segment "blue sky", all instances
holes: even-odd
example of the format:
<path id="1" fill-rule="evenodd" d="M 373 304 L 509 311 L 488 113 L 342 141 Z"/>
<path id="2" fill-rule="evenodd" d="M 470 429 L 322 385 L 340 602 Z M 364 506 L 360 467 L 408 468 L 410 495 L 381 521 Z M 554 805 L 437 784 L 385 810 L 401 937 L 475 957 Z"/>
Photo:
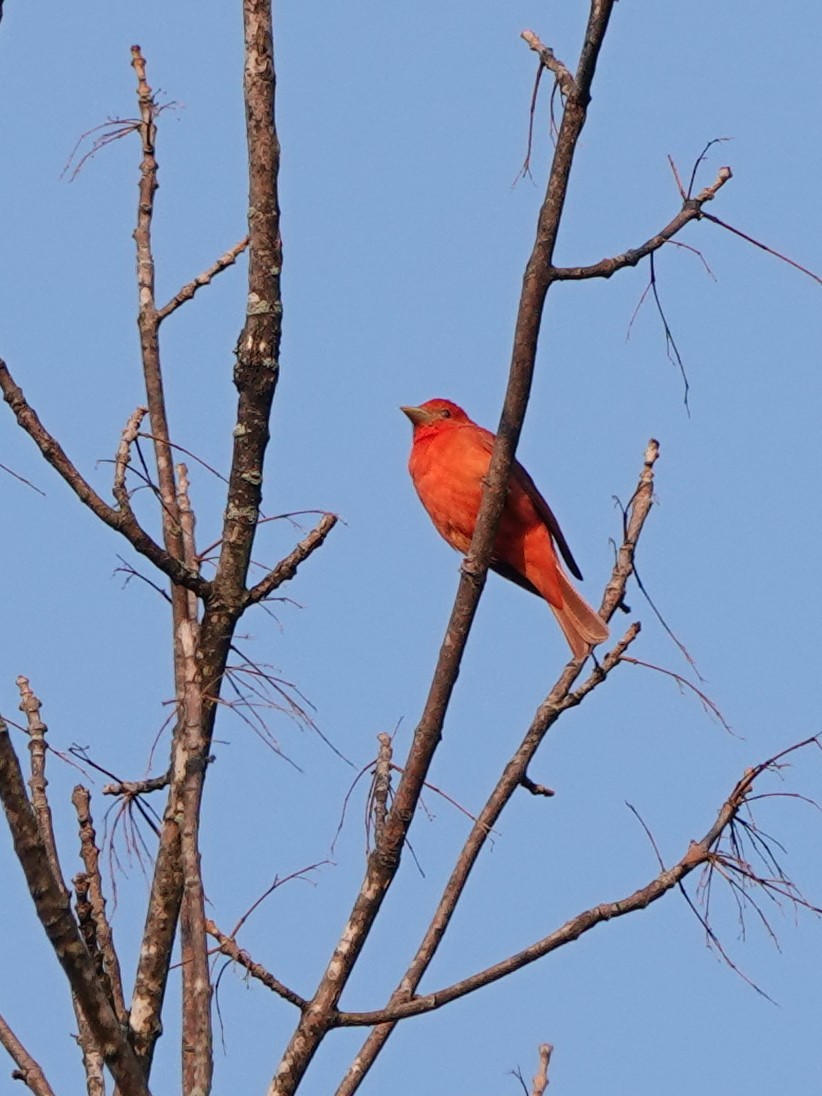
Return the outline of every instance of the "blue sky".
<path id="1" fill-rule="evenodd" d="M 293 600 L 244 621 L 245 646 L 311 700 L 320 729 L 359 769 L 376 751 L 376 734 L 394 729 L 400 758 L 422 706 L 457 583 L 459 561 L 431 529 L 405 473 L 410 431 L 397 406 L 446 395 L 493 427 L 504 390 L 515 309 L 549 156 L 545 93 L 537 117 L 533 178 L 512 186 L 524 156 L 535 60 L 518 35 L 531 26 L 572 68 L 584 24 L 584 3 L 454 3 L 447 4 L 283 3 L 277 12 L 278 124 L 283 147 L 284 341 L 265 491 L 266 513 L 329 508 L 345 519 L 286 592 Z M 730 736 L 663 675 L 626 665 L 549 735 L 532 773 L 559 793 L 548 802 L 517 796 L 480 863 L 425 989 L 448 984 L 530 943 L 586 907 L 629 894 L 656 874 L 655 856 L 625 801 L 641 812 L 668 863 L 704 832 L 745 767 L 818 730 L 820 285 L 705 222 L 680 237 L 703 254 L 717 281 L 691 252 L 668 247 L 657 258 L 659 289 L 689 374 L 691 415 L 649 301 L 625 335 L 648 278 L 647 264 L 605 282 L 558 286 L 549 299 L 534 387 L 519 454 L 557 512 L 596 603 L 621 526 L 612 499 L 631 496 L 648 437 L 660 438 L 657 502 L 639 548 L 641 576 L 739 737 Z M 161 117 L 156 244 L 160 298 L 168 297 L 245 234 L 240 4 L 8 3 L 0 30 L 0 236 L 4 258 L 0 352 L 35 407 L 101 493 L 108 493 L 111 456 L 128 415 L 140 401 L 132 234 L 139 148 L 134 138 L 105 149 L 71 182 L 60 174 L 79 135 L 108 118 L 135 113 L 129 45 L 142 44 L 152 85 L 177 106 Z M 362 1092 L 497 1095 L 520 1092 L 508 1070 L 533 1074 L 539 1042 L 553 1042 L 556 1091 L 818 1093 L 818 976 L 822 937 L 813 919 L 773 910 L 781 954 L 751 917 L 743 942 L 731 900 L 717 895 L 714 925 L 735 961 L 780 1005 L 774 1008 L 716 960 L 683 900 L 675 894 L 481 993 L 401 1027 Z M 710 138 L 733 138 L 711 150 L 700 185 L 728 163 L 735 173 L 709 211 L 819 272 L 822 268 L 818 212 L 821 13 L 817 5 L 623 3 L 616 7 L 573 177 L 556 260 L 584 264 L 636 245 L 671 219 L 679 201 L 666 156 L 685 172 Z M 5 413 L 0 419 L 0 460 L 47 492 L 45 498 L 1 476 L 3 628 L 0 644 L 0 712 L 15 717 L 17 673 L 30 676 L 58 750 L 78 742 L 120 776 L 141 777 L 169 700 L 168 620 L 159 597 L 114 573 L 127 547 L 77 504 Z M 227 930 L 272 880 L 327 857 L 353 773 L 310 731 L 273 712 L 269 728 L 298 773 L 227 712 L 219 727 L 204 819 L 205 882 L 212 917 Z M 484 595 L 431 779 L 470 812 L 478 810 L 567 656 L 546 605 L 492 575 Z M 163 349 L 175 440 L 225 470 L 234 408 L 231 367 L 245 299 L 241 263 L 165 324 Z M 277 891 L 249 920 L 239 942 L 297 991 L 310 996 L 359 884 L 364 861 L 363 788 L 353 798 L 330 866 Z M 66 988 L 34 917 L 8 838 L 0 832 L 5 969 L 0 1007 L 64 1096 L 81 1092 Z M 411 834 L 422 876 L 408 857 L 343 1005 L 378 1008 L 414 950 L 468 826 L 465 817 L 432 793 Z M 219 990 L 227 1051 L 218 1050 L 215 1092 L 263 1092 L 295 1019 L 290 1008 L 228 970 Z M 786 845 L 789 870 L 819 904 L 820 817 L 792 800 L 763 803 L 762 825 Z M 147 888 L 121 840 L 114 937 L 132 970 Z M 76 870 L 70 791 L 80 774 L 52 758 L 50 791 L 67 875 Z M 321 1049 L 303 1091 L 328 1096 L 360 1042 L 356 1033 L 337 1033 Z M 634 588 L 628 599 L 644 626 L 634 656 L 684 674 L 688 668 Z M 222 504 L 218 482 L 192 467 L 200 544 L 216 539 Z M 820 760 L 808 752 L 769 786 L 818 795 Z M 155 1092 L 178 1086 L 175 1003 L 158 1053 Z M 300 536 L 284 520 L 267 526 L 255 555 L 270 565 Z M 92 807 L 101 827 L 106 806 L 97 782 Z M 3 1067 L 0 1094 L 19 1090 Z"/>

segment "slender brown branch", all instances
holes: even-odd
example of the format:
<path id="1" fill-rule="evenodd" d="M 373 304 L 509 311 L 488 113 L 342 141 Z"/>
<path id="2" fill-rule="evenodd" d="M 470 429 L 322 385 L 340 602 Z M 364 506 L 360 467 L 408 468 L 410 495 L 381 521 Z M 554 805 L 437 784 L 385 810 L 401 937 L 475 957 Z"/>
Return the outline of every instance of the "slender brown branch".
<path id="1" fill-rule="evenodd" d="M 822 277 L 783 254 L 744 232 L 708 213 L 703 213 L 704 218 L 714 223 L 758 248 L 793 267 L 822 286 Z"/>
<path id="2" fill-rule="evenodd" d="M 268 422 L 279 373 L 282 306 L 280 283 L 282 256 L 278 192 L 279 146 L 275 125 L 275 78 L 270 0 L 243 0 L 245 47 L 244 87 L 249 164 L 249 249 L 248 294 L 245 322 L 237 343 L 234 377 L 238 400 L 228 500 L 216 579 L 230 596 L 237 600 L 242 596 L 261 502 L 263 462 L 269 436 Z"/>
<path id="3" fill-rule="evenodd" d="M 596 278 L 609 278 L 618 271 L 627 267 L 634 267 L 643 259 L 651 255 L 674 237 L 688 224 L 703 217 L 713 220 L 703 209 L 704 204 L 714 198 L 721 187 L 733 177 L 730 167 L 721 167 L 713 184 L 705 188 L 692 198 L 684 198 L 682 208 L 666 226 L 639 246 L 615 256 L 603 259 L 593 265 L 572 267 L 553 267 L 552 279 L 558 281 L 581 280 Z"/>
<path id="4" fill-rule="evenodd" d="M 176 653 L 179 670 L 177 698 L 189 694 L 191 702 L 181 705 L 179 743 L 187 742 L 191 753 L 175 747 L 171 768 L 172 784 L 182 790 L 189 845 L 186 873 L 192 879 L 198 820 L 209 747 L 232 636 L 245 605 L 247 573 L 259 518 L 264 458 L 269 437 L 269 417 L 278 375 L 282 305 L 280 293 L 281 248 L 277 188 L 279 150 L 274 121 L 274 74 L 270 0 L 244 0 L 245 94 L 249 158 L 249 287 L 245 323 L 238 342 L 234 379 L 238 394 L 237 420 L 219 559 L 210 597 L 198 634 L 185 613 L 175 614 L 177 640 L 185 646 Z M 167 961 L 183 885 L 176 795 L 173 789 L 157 856 L 145 942 L 138 971 L 136 996 L 141 1006 L 139 1014 L 149 1017 L 148 1029 L 139 1045 L 146 1056 L 151 1054 L 159 1029 L 159 1016 L 168 968 Z M 187 1043 L 183 1088 L 188 1093 L 205 1081 L 205 1056 Z M 207 990 L 202 971 L 190 1020 L 199 1040 L 205 1031 Z M 164 920 L 162 948 L 153 947 L 156 917 Z M 162 438 L 152 422 L 152 433 Z M 185 962 L 184 978 L 191 965 Z M 192 935 L 200 930 L 192 923 Z"/>
<path id="5" fill-rule="evenodd" d="M 211 1017 L 212 992 L 205 923 L 205 902 L 199 845 L 199 823 L 202 782 L 206 760 L 204 721 L 204 693 L 198 658 L 199 630 L 197 598 L 185 591 L 185 618 L 177 624 L 177 648 L 182 682 L 179 743 L 174 755 L 172 794 L 178 793 L 182 811 L 182 824 L 180 842 L 183 873 L 183 896 L 181 910 L 181 939 L 183 994 L 183 1092 L 186 1096 L 210 1092 L 213 1068 L 213 1037 Z M 176 468 L 177 497 L 176 501 L 185 563 L 192 568 L 198 567 L 195 537 L 195 519 L 190 500 L 188 472 L 184 463 Z"/>
<path id="6" fill-rule="evenodd" d="M 56 847 L 51 809 L 47 797 L 48 781 L 45 774 L 47 749 L 46 740 L 47 727 L 40 717 L 41 703 L 31 688 L 28 678 L 20 674 L 16 681 L 21 699 L 19 708 L 25 714 L 29 739 L 31 774 L 29 784 L 31 791 L 31 802 L 35 815 L 40 836 L 47 853 L 50 870 L 64 898 L 68 901 L 69 893 L 62 874 Z"/>
<path id="7" fill-rule="evenodd" d="M 340 1026 L 371 1026 L 388 1022 L 393 1023 L 410 1016 L 432 1011 L 498 980 L 575 940 L 600 924 L 645 908 L 662 897 L 699 867 L 716 862 L 718 843 L 734 824 L 758 777 L 767 771 L 772 771 L 783 756 L 812 744 L 818 744 L 818 739 L 813 737 L 796 744 L 752 768 L 747 770 L 720 807 L 715 821 L 699 841 L 692 841 L 677 863 L 667 870 L 663 870 L 645 886 L 620 900 L 602 903 L 578 915 L 547 936 L 504 960 L 450 986 L 385 1009 L 372 1012 L 340 1012 L 334 1020 Z"/>
<path id="8" fill-rule="evenodd" d="M 307 1006 L 307 1001 L 283 984 L 260 965 L 252 960 L 246 951 L 240 948 L 234 939 L 221 932 L 212 920 L 207 919 L 205 923 L 207 933 L 217 941 L 219 951 L 240 965 L 275 993 L 301 1010 Z"/>
<path id="9" fill-rule="evenodd" d="M 527 29 L 521 32 L 521 37 L 529 47 L 539 55 L 541 65 L 553 73 L 557 84 L 562 94 L 567 97 L 575 91 L 576 85 L 572 73 L 561 61 L 557 59 L 552 49 L 544 45 L 533 31 Z"/>
<path id="10" fill-rule="evenodd" d="M 527 769 L 542 740 L 564 710 L 576 706 L 610 674 L 638 634 L 640 627 L 638 622 L 631 625 L 625 634 L 575 691 L 571 690 L 583 667 L 583 661 L 571 660 L 546 699 L 540 706 L 518 749 L 508 763 L 470 832 L 444 890 L 436 910 L 415 955 L 389 1000 L 388 1009 L 398 1007 L 411 998 L 439 948 L 479 855 L 505 807 L 518 787 L 528 784 Z M 659 450 L 658 443 L 652 440 L 646 449 L 644 465 L 624 523 L 624 538 L 603 597 L 601 614 L 609 620 L 623 599 L 638 540 L 653 503 L 653 473 Z M 393 1023 L 383 1023 L 373 1029 L 355 1057 L 337 1091 L 337 1096 L 353 1096 L 393 1031 Z"/>
<path id="11" fill-rule="evenodd" d="M 174 583 L 193 590 L 201 597 L 208 598 L 211 583 L 187 570 L 179 559 L 175 558 L 157 544 L 139 524 L 130 509 L 116 509 L 109 506 L 81 475 L 60 445 L 44 426 L 11 375 L 5 362 L 0 358 L 0 390 L 22 429 L 31 437 L 48 463 L 58 472 L 77 496 L 102 522 L 123 535 L 139 553 L 145 556 Z"/>
<path id="12" fill-rule="evenodd" d="M 736 736 L 735 732 L 722 713 L 718 706 L 706 693 L 680 674 L 646 661 L 623 655 L 622 661 L 657 672 L 674 680 L 681 690 L 689 690 L 698 698 L 705 711 L 714 716 L 726 732 Z"/>
<path id="13" fill-rule="evenodd" d="M 531 1096 L 544 1096 L 549 1084 L 549 1066 L 552 1054 L 554 1049 L 552 1045 L 546 1043 L 539 1046 L 539 1068 L 532 1081 L 532 1087 Z"/>
<path id="14" fill-rule="evenodd" d="M 259 582 L 246 593 L 244 600 L 245 605 L 254 604 L 265 599 L 284 582 L 293 578 L 301 564 L 318 548 L 322 545 L 328 534 L 338 521 L 337 514 L 325 513 L 316 526 L 304 539 Z"/>
<path id="15" fill-rule="evenodd" d="M 94 960 L 98 978 L 109 1000 L 111 1000 L 110 986 L 106 980 L 96 936 L 96 927 L 89 899 L 89 879 L 85 873 L 78 873 L 73 880 L 75 893 L 75 910 L 79 929 L 88 951 Z M 77 1042 L 80 1047 L 86 1079 L 87 1096 L 105 1096 L 105 1071 L 103 1058 L 96 1045 L 87 1022 L 77 1000 L 73 998 L 78 1028 Z"/>
<path id="16" fill-rule="evenodd" d="M 65 903 L 69 904 L 70 894 L 63 876 L 57 852 L 51 811 L 47 796 L 48 781 L 45 774 L 47 750 L 46 737 L 47 727 L 40 717 L 41 703 L 34 693 L 26 677 L 21 676 L 16 680 L 21 697 L 20 708 L 26 716 L 31 764 L 31 777 L 29 781 L 31 792 L 31 802 L 35 815 L 38 831 L 47 855 L 50 873 Z M 82 1003 L 73 991 L 72 1000 L 78 1026 L 78 1042 L 81 1049 L 89 1096 L 102 1096 L 104 1086 L 103 1077 L 104 1062 L 83 1009 Z M 81 935 L 85 938 L 81 922 Z"/>
<path id="17" fill-rule="evenodd" d="M 126 477 L 131 458 L 131 448 L 138 435 L 143 418 L 148 412 L 148 408 L 139 405 L 129 418 L 123 430 L 115 459 L 115 469 L 112 493 L 122 511 L 130 509 L 130 501 L 126 483 Z"/>
<path id="18" fill-rule="evenodd" d="M 228 492 L 217 571 L 196 641 L 192 622 L 177 631 L 178 638 L 186 634 L 188 651 L 194 651 L 201 693 L 197 753 L 188 756 L 175 749 L 171 769 L 172 782 L 185 787 L 187 826 L 196 825 L 211 738 L 233 632 L 244 607 L 246 577 L 259 518 L 264 457 L 269 437 L 269 417 L 278 374 L 281 313 L 280 281 L 281 255 L 277 193 L 279 150 L 274 121 L 274 76 L 270 2 L 266 0 L 245 0 L 245 94 L 249 158 L 249 288 L 245 325 L 239 339 L 234 377 L 239 396 Z M 168 959 L 183 888 L 177 801 L 173 793 L 164 819 L 131 1015 L 134 1028 L 135 1003 L 142 1027 L 136 1044 L 144 1057 L 150 1058 L 159 1032 L 159 1016 L 168 970 Z M 195 1070 L 186 1067 L 184 1089 L 195 1083 Z M 188 742 L 193 743 L 196 731 L 192 722 Z M 184 671 L 191 660 L 187 656 L 180 664 Z M 183 677 L 182 682 L 194 686 L 195 682 Z"/>
<path id="19" fill-rule="evenodd" d="M 194 297 L 197 291 L 201 288 L 208 285 L 217 275 L 235 263 L 240 254 L 247 248 L 250 239 L 246 236 L 220 257 L 216 260 L 214 264 L 180 289 L 176 295 L 165 305 L 157 310 L 156 317 L 158 325 L 183 304 Z"/>
<path id="20" fill-rule="evenodd" d="M 18 860 L 24 872 L 39 920 L 68 978 L 72 991 L 87 1022 L 97 1047 L 123 1096 L 148 1096 L 148 1088 L 134 1053 L 98 980 L 95 965 L 80 934 L 66 895 L 51 870 L 48 850 L 39 831 L 34 812 L 26 796 L 22 772 L 5 724 L 0 720 L 0 794 Z"/>
<path id="21" fill-rule="evenodd" d="M 151 88 L 146 80 L 146 63 L 138 45 L 131 48 L 133 66 L 137 79 L 137 95 L 140 119 L 138 130 L 142 146 L 136 228 L 134 232 L 137 266 L 137 282 L 139 303 L 138 322 L 143 369 L 151 431 L 155 439 L 154 448 L 162 510 L 163 529 L 166 550 L 176 559 L 183 559 L 183 549 L 177 509 L 176 488 L 160 356 L 158 331 L 159 325 L 155 299 L 155 268 L 152 246 L 152 225 L 158 168 L 155 149 L 157 131 L 155 122 L 156 106 Z"/>
<path id="22" fill-rule="evenodd" d="M 140 781 L 119 781 L 115 783 L 106 785 L 102 789 L 102 795 L 122 796 L 134 798 L 145 793 L 160 790 L 167 787 L 169 782 L 168 774 Z"/>
<path id="23" fill-rule="evenodd" d="M 378 735 L 379 749 L 374 772 L 373 789 L 373 811 L 375 835 L 375 842 L 378 846 L 382 842 L 387 815 L 387 806 L 390 789 L 390 779 L 392 752 L 392 741 L 390 736 L 383 732 Z"/>
<path id="24" fill-rule="evenodd" d="M 188 767 L 188 722 L 185 704 L 190 659 L 183 650 L 184 643 L 190 644 L 190 604 L 186 588 L 174 583 L 171 590 L 174 679 L 177 720 L 172 737 L 169 793 L 153 875 L 146 921 L 129 1015 L 132 1042 L 148 1074 L 161 1024 L 160 1019 L 185 878 L 181 851 L 182 795 Z M 138 45 L 131 48 L 140 122 L 138 129 L 142 150 L 138 188 L 137 220 L 134 235 L 137 262 L 138 326 L 143 373 L 157 475 L 164 545 L 168 554 L 188 570 L 180 515 L 161 364 L 158 316 L 155 297 L 155 268 L 152 244 L 152 225 L 158 168 L 155 151 L 157 107 L 146 76 L 146 63 Z M 189 1002 L 184 987 L 183 1010 L 185 1017 Z M 184 1092 L 188 1095 L 187 1076 L 184 1069 Z"/>
<path id="25" fill-rule="evenodd" d="M 44 498 L 46 497 L 46 493 L 33 483 L 10 468 L 7 465 L 0 463 L 0 471 L 4 472 L 30 488 Z"/>
<path id="26" fill-rule="evenodd" d="M 74 789 L 72 799 L 78 818 L 82 858 L 88 883 L 88 898 L 91 916 L 94 926 L 96 943 L 101 959 L 101 970 L 106 991 L 118 1020 L 124 1025 L 126 1019 L 126 1011 L 119 960 L 115 949 L 112 930 L 106 911 L 106 902 L 103 892 L 99 861 L 100 855 L 90 808 L 90 791 L 78 784 Z"/>
<path id="27" fill-rule="evenodd" d="M 55 1096 L 54 1091 L 48 1082 L 39 1063 L 32 1057 L 12 1030 L 3 1016 L 0 1014 L 0 1043 L 16 1064 L 17 1068 L 12 1075 L 14 1079 L 21 1080 L 35 1096 Z"/>

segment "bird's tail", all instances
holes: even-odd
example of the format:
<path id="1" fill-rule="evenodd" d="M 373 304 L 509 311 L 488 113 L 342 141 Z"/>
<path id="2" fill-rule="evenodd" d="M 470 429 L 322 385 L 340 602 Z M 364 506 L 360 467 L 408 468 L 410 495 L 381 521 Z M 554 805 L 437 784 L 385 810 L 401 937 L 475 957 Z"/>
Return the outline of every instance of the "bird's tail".
<path id="1" fill-rule="evenodd" d="M 563 632 L 575 658 L 583 657 L 589 653 L 591 647 L 608 640 L 609 630 L 606 624 L 599 615 L 584 599 L 573 586 L 563 570 L 557 567 L 563 602 L 562 608 L 558 609 L 553 605 L 550 606 Z"/>

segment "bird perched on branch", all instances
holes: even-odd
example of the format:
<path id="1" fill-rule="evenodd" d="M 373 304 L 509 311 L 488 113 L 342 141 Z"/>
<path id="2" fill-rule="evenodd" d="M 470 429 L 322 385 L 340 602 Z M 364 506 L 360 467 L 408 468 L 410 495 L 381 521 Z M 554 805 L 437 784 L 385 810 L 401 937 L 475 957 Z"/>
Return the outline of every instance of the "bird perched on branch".
<path id="1" fill-rule="evenodd" d="M 609 633 L 606 623 L 573 587 L 557 557 L 557 547 L 572 575 L 581 580 L 582 576 L 554 515 L 525 469 L 516 460 L 512 468 L 506 499 L 489 566 L 499 574 L 545 599 L 554 613 L 575 658 L 589 654 L 591 647 L 607 640 Z M 437 531 L 456 551 L 467 553 L 473 534 L 495 438 L 489 431 L 474 423 L 460 407 L 446 399 L 432 399 L 418 407 L 406 406 L 400 408 L 414 425 L 409 470 L 416 490 Z"/>

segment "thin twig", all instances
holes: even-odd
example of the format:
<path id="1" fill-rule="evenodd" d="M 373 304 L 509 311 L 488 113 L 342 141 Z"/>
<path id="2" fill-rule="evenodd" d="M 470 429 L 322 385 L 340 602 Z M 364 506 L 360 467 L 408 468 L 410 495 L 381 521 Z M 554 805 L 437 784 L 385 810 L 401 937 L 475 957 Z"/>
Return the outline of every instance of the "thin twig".
<path id="1" fill-rule="evenodd" d="M 157 310 L 156 317 L 159 324 L 183 304 L 194 297 L 199 289 L 209 284 L 220 273 L 235 263 L 240 254 L 247 248 L 250 239 L 246 236 L 225 253 L 210 267 L 180 289 L 176 295 L 165 305 Z"/>
<path id="2" fill-rule="evenodd" d="M 60 445 L 44 426 L 10 373 L 5 362 L 0 358 L 0 390 L 22 429 L 31 437 L 48 463 L 59 473 L 81 501 L 106 525 L 122 534 L 138 552 L 147 558 L 174 582 L 191 589 L 204 598 L 208 597 L 211 584 L 198 575 L 190 573 L 179 560 L 160 547 L 139 524 L 130 509 L 116 509 L 106 504 L 79 472 Z"/>
<path id="3" fill-rule="evenodd" d="M 248 591 L 245 596 L 245 604 L 249 606 L 265 599 L 284 582 L 293 578 L 301 564 L 324 543 L 325 539 L 338 521 L 337 515 L 326 512 L 313 530 L 306 535 L 285 558 L 280 561 L 265 577 Z"/>
<path id="4" fill-rule="evenodd" d="M 206 919 L 206 931 L 217 941 L 220 952 L 242 966 L 254 977 L 260 981 L 275 993 L 301 1010 L 306 1009 L 307 1001 L 281 982 L 263 967 L 251 959 L 247 952 L 241 949 L 235 940 L 221 932 L 212 920 Z"/>

